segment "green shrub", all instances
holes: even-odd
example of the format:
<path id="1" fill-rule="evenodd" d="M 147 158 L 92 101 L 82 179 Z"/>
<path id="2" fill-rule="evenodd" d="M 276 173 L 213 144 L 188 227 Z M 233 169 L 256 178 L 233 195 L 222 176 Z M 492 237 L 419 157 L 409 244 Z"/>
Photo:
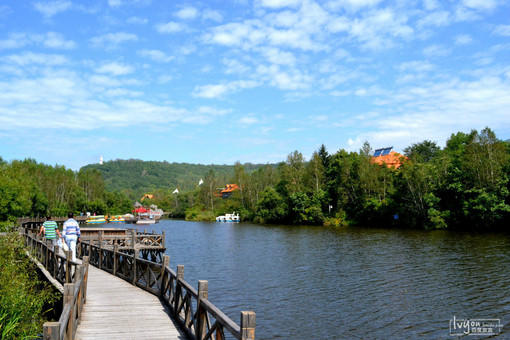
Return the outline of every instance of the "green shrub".
<path id="1" fill-rule="evenodd" d="M 43 309 L 48 305 L 53 303 L 57 300 L 57 296 L 49 284 L 40 280 L 37 275 L 36 267 L 26 255 L 21 236 L 16 233 L 12 232 L 4 236 L 0 236 L 0 339 L 6 339 L 31 338 L 42 332 L 42 326 L 45 321 L 45 316 L 49 311 Z"/>

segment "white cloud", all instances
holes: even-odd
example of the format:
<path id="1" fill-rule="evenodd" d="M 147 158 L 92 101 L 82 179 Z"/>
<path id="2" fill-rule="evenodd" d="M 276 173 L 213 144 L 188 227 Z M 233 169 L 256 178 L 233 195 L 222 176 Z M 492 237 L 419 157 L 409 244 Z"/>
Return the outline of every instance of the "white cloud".
<path id="1" fill-rule="evenodd" d="M 443 57 L 448 55 L 451 53 L 451 49 L 448 48 L 444 46 L 438 45 L 430 45 L 423 49 L 423 54 L 428 57 Z"/>
<path id="2" fill-rule="evenodd" d="M 451 23 L 452 21 L 451 16 L 450 18 L 450 13 L 446 11 L 437 11 L 426 15 L 426 16 L 417 21 L 417 23 L 418 27 L 433 26 L 437 27 L 444 26 L 445 26 Z"/>
<path id="3" fill-rule="evenodd" d="M 145 57 L 152 59 L 153 61 L 165 63 L 169 62 L 175 58 L 173 56 L 169 56 L 163 52 L 159 50 L 148 50 L 144 49 L 144 50 L 137 51 L 139 55 Z"/>
<path id="4" fill-rule="evenodd" d="M 354 19 L 350 24 L 348 34 L 360 42 L 362 47 L 370 49 L 379 49 L 391 47 L 394 38 L 411 38 L 414 31 L 407 23 L 408 19 L 407 16 L 401 13 L 397 13 L 393 10 L 386 8 L 386 9 L 370 11 L 369 14 L 358 19 Z"/>
<path id="5" fill-rule="evenodd" d="M 434 65 L 427 61 L 408 61 L 410 62 L 405 62 L 401 63 L 398 67 L 399 70 L 405 72 L 427 72 L 432 71 L 435 67 Z"/>
<path id="6" fill-rule="evenodd" d="M 72 49 L 76 46 L 75 42 L 71 40 L 65 40 L 62 34 L 54 32 L 48 32 L 44 40 L 44 45 L 47 47 L 51 48 Z"/>
<path id="7" fill-rule="evenodd" d="M 310 88 L 311 84 L 313 80 L 313 77 L 296 69 L 290 70 L 289 71 L 283 70 L 277 65 L 271 65 L 269 66 L 261 65 L 257 67 L 257 73 L 263 80 L 271 85 L 276 87 L 282 90 L 304 90 Z"/>
<path id="8" fill-rule="evenodd" d="M 139 97 L 143 95 L 143 93 L 139 91 L 135 91 L 123 88 L 114 88 L 110 89 L 107 89 L 103 94 L 109 97 Z"/>
<path id="9" fill-rule="evenodd" d="M 498 5 L 498 1 L 496 0 L 463 0 L 462 3 L 465 6 L 472 9 L 479 10 L 491 10 L 497 7 Z"/>
<path id="10" fill-rule="evenodd" d="M 108 5 L 111 7 L 117 7 L 122 5 L 122 0 L 108 0 Z"/>
<path id="11" fill-rule="evenodd" d="M 121 32 L 115 33 L 109 33 L 91 38 L 90 40 L 92 45 L 96 47 L 101 47 L 103 46 L 107 48 L 114 48 L 121 44 L 125 42 L 133 41 L 137 41 L 138 39 L 137 35 L 131 33 Z"/>
<path id="12" fill-rule="evenodd" d="M 196 8 L 189 6 L 181 8 L 179 11 L 178 10 L 175 14 L 175 16 L 179 18 L 184 20 L 188 20 L 196 18 L 198 15 L 198 11 Z"/>
<path id="13" fill-rule="evenodd" d="M 318 115 L 314 116 L 310 116 L 309 118 L 316 121 L 322 122 L 327 121 L 329 117 L 326 115 Z"/>
<path id="14" fill-rule="evenodd" d="M 296 59 L 292 53 L 280 50 L 280 49 L 272 47 L 268 48 L 264 48 L 261 53 L 266 57 L 269 62 L 273 64 L 284 65 L 293 65 L 296 63 Z"/>
<path id="15" fill-rule="evenodd" d="M 261 6 L 270 8 L 274 9 L 291 6 L 291 7 L 299 5 L 301 2 L 301 0 L 260 0 L 260 4 Z"/>
<path id="16" fill-rule="evenodd" d="M 11 49 L 24 47 L 30 45 L 41 45 L 48 48 L 63 49 L 73 49 L 76 45 L 75 41 L 65 39 L 62 34 L 55 32 L 49 32 L 44 34 L 13 33 L 9 34 L 7 39 L 3 40 L 0 40 L 0 49 Z"/>
<path id="17" fill-rule="evenodd" d="M 53 72 L 33 78 L 17 79 L 7 81 L 0 81 L 0 129 L 15 131 L 20 128 L 35 128 L 56 129 L 67 128 L 75 130 L 86 130 L 107 127 L 121 127 L 142 124 L 146 126 L 159 126 L 165 123 L 206 123 L 212 121 L 215 117 L 227 113 L 223 110 L 205 107 L 192 111 L 172 106 L 159 100 L 155 103 L 148 100 L 138 99 L 144 93 L 116 86 L 98 89 L 98 83 L 92 83 L 73 72 Z"/>
<path id="18" fill-rule="evenodd" d="M 507 111 L 510 104 L 510 96 L 506 95 L 510 90 L 510 80 L 504 76 L 505 69 L 494 72 L 484 70 L 485 76 L 472 80 L 461 80 L 452 76 L 448 81 L 423 82 L 418 85 L 412 85 L 401 88 L 387 96 L 387 100 L 381 108 L 387 111 L 383 113 L 386 119 L 374 121 L 368 132 L 360 134 L 357 139 L 362 141 L 367 140 L 373 145 L 391 145 L 402 148 L 408 145 L 426 139 L 431 139 L 443 143 L 453 131 L 468 131 L 475 128 L 510 126 L 510 116 Z"/>
<path id="19" fill-rule="evenodd" d="M 197 97 L 208 98 L 215 98 L 222 97 L 229 93 L 235 92 L 241 89 L 246 89 L 255 87 L 259 84 L 253 81 L 240 80 L 227 83 L 196 86 L 193 92 L 193 96 Z"/>
<path id="20" fill-rule="evenodd" d="M 127 23 L 132 24 L 146 24 L 148 23 L 148 19 L 147 18 L 143 18 L 135 16 L 134 16 L 127 19 Z"/>
<path id="21" fill-rule="evenodd" d="M 96 69 L 97 74 L 98 73 L 107 73 L 116 76 L 129 74 L 133 72 L 133 67 L 123 64 L 115 62 L 112 62 L 104 64 Z"/>
<path id="22" fill-rule="evenodd" d="M 0 60 L 5 62 L 22 66 L 36 64 L 48 66 L 62 65 L 68 63 L 68 59 L 65 56 L 53 54 L 46 54 L 38 53 L 26 52 L 21 54 L 9 55 L 1 58 Z"/>
<path id="23" fill-rule="evenodd" d="M 239 119 L 238 122 L 243 125 L 251 125 L 259 122 L 259 121 L 256 117 L 252 116 L 246 116 Z"/>
<path id="24" fill-rule="evenodd" d="M 499 35 L 503 36 L 510 37 L 510 25 L 499 25 L 494 29 L 493 33 Z"/>
<path id="25" fill-rule="evenodd" d="M 211 20 L 216 22 L 220 22 L 223 20 L 223 16 L 222 15 L 219 11 L 207 9 L 202 12 L 202 18 L 206 20 Z"/>
<path id="26" fill-rule="evenodd" d="M 39 2 L 35 2 L 33 5 L 36 10 L 43 14 L 46 18 L 50 18 L 55 15 L 61 12 L 63 12 L 71 8 L 72 3 L 69 1 L 58 0 L 60 1 Z"/>
<path id="27" fill-rule="evenodd" d="M 434 10 L 438 8 L 439 6 L 439 4 L 437 0 L 423 0 L 423 7 L 427 10 Z"/>
<path id="28" fill-rule="evenodd" d="M 24 33 L 10 33 L 7 39 L 1 40 L 0 41 L 0 49 L 13 49 L 23 47 L 31 43 L 31 39 L 29 39 L 28 35 Z"/>
<path id="29" fill-rule="evenodd" d="M 333 10 L 337 10 L 341 8 L 346 9 L 352 11 L 356 11 L 362 8 L 367 7 L 373 7 L 380 3 L 383 0 L 333 0 L 328 2 L 326 6 L 331 9 Z"/>
<path id="30" fill-rule="evenodd" d="M 224 58 L 222 61 L 226 68 L 225 71 L 226 74 L 243 74 L 249 71 L 251 69 L 250 68 L 236 59 L 232 59 Z"/>
<path id="31" fill-rule="evenodd" d="M 197 110 L 197 112 L 201 114 L 205 114 L 213 116 L 222 116 L 230 112 L 230 110 L 224 109 L 220 109 L 208 106 L 200 106 Z"/>
<path id="32" fill-rule="evenodd" d="M 185 26 L 181 24 L 176 22 L 171 21 L 169 22 L 164 24 L 160 24 L 156 25 L 156 30 L 160 33 L 176 33 L 184 30 Z"/>
<path id="33" fill-rule="evenodd" d="M 160 84 L 165 84 L 171 81 L 174 78 L 170 75 L 164 74 L 158 77 L 157 82 Z"/>
<path id="34" fill-rule="evenodd" d="M 469 35 L 465 34 L 460 34 L 462 35 L 457 35 L 455 38 L 455 44 L 458 45 L 466 45 L 471 43 L 472 42 L 472 38 Z"/>

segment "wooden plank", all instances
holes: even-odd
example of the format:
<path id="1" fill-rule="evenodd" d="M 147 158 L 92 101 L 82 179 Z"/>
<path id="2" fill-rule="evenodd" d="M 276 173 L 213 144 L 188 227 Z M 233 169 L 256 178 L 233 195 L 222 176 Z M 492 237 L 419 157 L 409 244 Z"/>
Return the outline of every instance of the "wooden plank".
<path id="1" fill-rule="evenodd" d="M 83 308 L 80 321 L 76 335 L 76 339 L 82 340 L 103 338 L 111 339 L 187 339 L 170 317 L 166 309 L 161 303 L 158 297 L 132 285 L 124 280 L 109 274 L 92 266 L 89 266 L 87 293 L 87 301 Z"/>

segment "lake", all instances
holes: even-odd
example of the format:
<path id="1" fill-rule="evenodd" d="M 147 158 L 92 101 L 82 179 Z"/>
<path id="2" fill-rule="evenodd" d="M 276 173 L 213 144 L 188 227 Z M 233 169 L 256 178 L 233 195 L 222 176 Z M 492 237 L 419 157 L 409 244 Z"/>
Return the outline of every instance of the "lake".
<path id="1" fill-rule="evenodd" d="M 177 264 L 184 264 L 184 278 L 196 288 L 198 279 L 209 280 L 209 300 L 221 309 L 238 324 L 240 310 L 252 310 L 256 312 L 256 339 L 434 339 L 449 338 L 449 320 L 467 318 L 501 319 L 503 326 L 510 322 L 510 275 L 506 272 L 510 266 L 510 234 L 478 234 L 437 231 L 432 232 L 382 229 L 348 228 L 338 229 L 319 227 L 269 226 L 249 224 L 190 222 L 179 220 L 162 220 L 159 224 L 148 227 L 158 232 L 166 231 L 166 252 L 170 257 L 170 266 L 175 270 Z M 505 326 L 498 338 L 510 338 L 510 328 Z"/>

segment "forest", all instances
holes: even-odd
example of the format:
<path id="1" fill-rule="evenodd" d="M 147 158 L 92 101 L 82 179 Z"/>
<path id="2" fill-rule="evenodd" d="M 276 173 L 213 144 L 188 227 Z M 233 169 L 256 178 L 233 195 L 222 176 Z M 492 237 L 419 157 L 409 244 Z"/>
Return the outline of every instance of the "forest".
<path id="1" fill-rule="evenodd" d="M 301 152 L 295 151 L 288 155 L 287 160 L 275 166 L 268 164 L 250 172 L 241 164 L 234 165 L 234 172 L 228 182 L 238 184 L 240 189 L 227 199 L 219 197 L 218 192 L 226 183 L 211 168 L 204 179 L 204 183 L 190 191 L 172 194 L 171 190 L 156 190 L 153 202 L 168 211 L 174 216 L 194 220 L 214 220 L 215 216 L 234 211 L 239 212 L 242 220 L 262 223 L 341 226 L 350 225 L 429 229 L 480 230 L 505 229 L 510 223 L 510 144 L 506 141 L 499 140 L 491 129 L 486 128 L 479 132 L 474 130 L 469 133 L 459 132 L 451 135 L 444 148 L 429 140 L 414 144 L 404 149 L 403 165 L 397 169 L 383 165 L 374 164 L 371 160 L 374 151 L 366 142 L 358 153 L 341 150 L 330 154 L 323 145 L 306 161 Z"/>
<path id="2" fill-rule="evenodd" d="M 131 211 L 133 202 L 124 194 L 118 191 L 106 191 L 102 175 L 96 170 L 87 169 L 76 172 L 59 165 L 51 166 L 39 163 L 32 159 L 20 161 L 5 162 L 0 157 L 0 222 L 13 221 L 16 217 L 27 216 L 45 216 L 49 213 L 53 216 L 65 216 L 71 211 L 77 214 L 87 211 L 100 213 L 123 214 Z"/>
<path id="3" fill-rule="evenodd" d="M 451 135 L 444 148 L 429 140 L 409 146 L 403 150 L 402 166 L 397 169 L 372 163 L 373 148 L 366 142 L 359 152 L 337 151 L 331 154 L 323 144 L 307 161 L 301 152 L 293 151 L 282 163 L 261 165 L 243 164 L 212 166 L 132 160 L 107 162 L 102 165 L 88 165 L 77 172 L 61 166 L 48 166 L 31 159 L 7 162 L 0 159 L 0 222 L 23 216 L 65 215 L 68 211 L 118 214 L 130 212 L 135 201 L 140 199 L 142 193 L 150 192 L 154 195 L 152 200 L 144 199 L 143 205 L 156 204 L 173 217 L 191 220 L 214 220 L 215 216 L 234 211 L 239 212 L 243 221 L 278 224 L 344 226 L 349 225 L 430 229 L 489 230 L 504 229 L 510 220 L 510 144 L 497 138 L 492 129 L 486 128 L 480 131 L 460 132 Z M 235 183 L 240 187 L 226 200 L 218 193 L 228 183 Z M 199 178 L 203 178 L 203 184 L 198 185 Z M 177 186 L 179 193 L 173 193 Z"/>
<path id="4" fill-rule="evenodd" d="M 218 181 L 226 181 L 231 178 L 234 171 L 234 166 L 230 165 L 210 165 L 183 163 L 175 163 L 152 161 L 144 161 L 136 159 L 131 159 L 127 160 L 115 160 L 106 162 L 103 164 L 90 164 L 81 168 L 80 171 L 93 170 L 97 170 L 102 174 L 106 189 L 112 191 L 121 191 L 133 200 L 139 199 L 143 194 L 151 192 L 157 189 L 166 188 L 177 188 L 181 191 L 188 191 L 193 189 L 197 184 L 201 178 L 205 177 L 209 170 L 213 171 Z M 243 165 L 246 171 L 250 172 L 262 166 L 262 165 L 247 163 Z"/>

